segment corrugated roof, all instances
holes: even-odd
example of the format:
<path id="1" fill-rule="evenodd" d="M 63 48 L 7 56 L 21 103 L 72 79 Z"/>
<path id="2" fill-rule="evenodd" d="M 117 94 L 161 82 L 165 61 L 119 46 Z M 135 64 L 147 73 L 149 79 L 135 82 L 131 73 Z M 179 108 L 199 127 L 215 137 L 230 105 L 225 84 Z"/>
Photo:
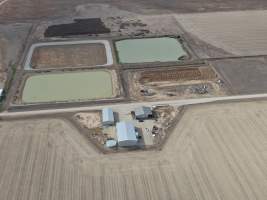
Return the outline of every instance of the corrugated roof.
<path id="1" fill-rule="evenodd" d="M 103 122 L 114 122 L 114 116 L 113 112 L 111 108 L 105 108 L 102 110 L 102 114 Z"/>
<path id="2" fill-rule="evenodd" d="M 0 88 L 0 96 L 2 96 L 4 91 L 4 90 Z"/>
<path id="3" fill-rule="evenodd" d="M 117 141 L 115 140 L 107 140 L 106 143 L 106 147 L 111 148 L 111 147 L 115 147 L 117 145 Z"/>
<path id="4" fill-rule="evenodd" d="M 142 106 L 135 109 L 135 114 L 136 116 L 143 115 L 151 115 L 152 113 L 151 108 L 150 107 Z"/>
<path id="5" fill-rule="evenodd" d="M 123 141 L 131 140 L 133 141 L 137 141 L 136 135 L 135 128 L 133 124 L 128 122 L 120 122 L 116 124 L 117 136 L 118 142 Z"/>

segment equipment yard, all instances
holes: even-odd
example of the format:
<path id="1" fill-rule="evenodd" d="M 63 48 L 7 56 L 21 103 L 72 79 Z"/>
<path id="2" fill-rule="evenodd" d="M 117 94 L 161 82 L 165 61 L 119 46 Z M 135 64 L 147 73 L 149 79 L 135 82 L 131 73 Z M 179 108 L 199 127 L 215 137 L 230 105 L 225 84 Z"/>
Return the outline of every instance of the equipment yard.
<path id="1" fill-rule="evenodd" d="M 135 71 L 126 71 L 124 77 L 129 81 L 129 87 L 130 95 L 132 95 L 132 98 L 139 100 L 147 100 L 187 98 L 191 98 L 213 96 L 218 96 L 225 95 L 225 89 L 216 74 L 214 70 L 210 67 L 205 67 L 181 67 L 165 69 L 156 69 L 147 71 L 143 70 Z"/>
<path id="2" fill-rule="evenodd" d="M 5 180 L 5 184 L 0 185 L 1 198 L 8 199 L 34 200 L 39 199 L 133 199 L 174 199 L 178 197 L 182 199 L 225 199 L 230 200 L 241 199 L 245 200 L 256 199 L 264 200 L 266 196 L 266 159 L 267 152 L 266 145 L 267 139 L 265 130 L 267 129 L 267 101 L 260 102 L 234 103 L 195 106 L 187 109 L 179 123 L 163 147 L 161 151 L 149 151 L 124 153 L 104 155 L 97 152 L 75 128 L 68 121 L 61 119 L 36 119 L 9 121 L 0 121 L 0 140 L 1 180 Z"/>

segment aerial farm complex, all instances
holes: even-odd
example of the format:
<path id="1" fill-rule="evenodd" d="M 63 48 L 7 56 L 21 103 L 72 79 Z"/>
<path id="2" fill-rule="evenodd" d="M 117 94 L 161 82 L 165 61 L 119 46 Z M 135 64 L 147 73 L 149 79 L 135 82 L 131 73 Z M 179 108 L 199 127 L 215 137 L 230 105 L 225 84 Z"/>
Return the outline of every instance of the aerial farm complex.
<path id="1" fill-rule="evenodd" d="M 267 194 L 267 1 L 261 0 L 214 1 L 210 0 L 187 1 L 183 0 L 104 1 L 82 0 L 49 0 L 45 1 L 29 0 L 0 0 L 0 200 L 155 200 L 267 200 Z"/>

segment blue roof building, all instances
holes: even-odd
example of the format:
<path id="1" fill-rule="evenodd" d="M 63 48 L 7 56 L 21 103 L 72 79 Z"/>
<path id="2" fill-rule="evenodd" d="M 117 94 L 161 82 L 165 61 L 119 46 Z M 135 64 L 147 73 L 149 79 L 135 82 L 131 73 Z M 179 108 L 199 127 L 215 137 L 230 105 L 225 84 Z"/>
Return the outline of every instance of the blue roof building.
<path id="1" fill-rule="evenodd" d="M 103 109 L 102 110 L 102 124 L 105 126 L 114 125 L 115 121 L 114 118 L 114 114 L 111 108 L 105 108 Z"/>
<path id="2" fill-rule="evenodd" d="M 124 147 L 131 146 L 135 146 L 137 144 L 137 140 L 135 128 L 133 124 L 128 122 L 120 122 L 116 124 L 117 137 L 118 145 Z"/>

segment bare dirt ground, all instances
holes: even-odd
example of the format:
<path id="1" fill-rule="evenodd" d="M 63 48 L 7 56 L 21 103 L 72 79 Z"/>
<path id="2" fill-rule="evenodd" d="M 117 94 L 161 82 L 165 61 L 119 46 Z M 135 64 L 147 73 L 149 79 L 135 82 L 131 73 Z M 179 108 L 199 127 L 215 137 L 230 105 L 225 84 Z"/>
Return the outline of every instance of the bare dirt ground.
<path id="1" fill-rule="evenodd" d="M 84 138 L 68 123 L 59 119 L 42 119 L 15 121 L 0 121 L 0 194 L 2 199 L 40 200 L 77 199 L 149 199 L 153 200 L 162 199 L 219 200 L 223 199 L 232 200 L 240 199 L 245 200 L 257 199 L 265 200 L 267 194 L 266 190 L 267 184 L 266 180 L 267 140 L 266 130 L 267 126 L 267 102 L 250 102 L 246 103 L 235 103 L 195 106 L 188 109 L 161 151 L 134 152 L 105 155 L 97 153 Z"/>
<path id="2" fill-rule="evenodd" d="M 30 24 L 15 24 L 3 25 L 4 24 L 0 25 L 0 83 L 4 83 L 7 79 L 8 74 L 11 69 L 12 65 L 14 65 L 19 59 L 19 54 L 22 49 L 24 43 L 30 28 Z"/>
<path id="3" fill-rule="evenodd" d="M 119 96 L 123 93 L 121 83 L 118 76 L 119 76 L 117 72 L 114 70 L 109 70 L 109 72 L 110 72 L 112 76 L 112 80 L 113 90 L 114 97 Z"/>
<path id="4" fill-rule="evenodd" d="M 93 66 L 106 64 L 107 60 L 105 46 L 102 44 L 88 44 L 84 45 L 52 46 L 42 47 L 36 48 L 33 54 L 31 65 L 34 69 L 59 68 L 63 68 L 70 67 L 74 68 L 76 67 Z"/>
<path id="5" fill-rule="evenodd" d="M 142 71 L 129 71 L 125 72 L 124 76 L 128 83 L 129 93 L 132 98 L 136 100 L 165 100 L 169 99 L 190 98 L 216 96 L 224 95 L 226 91 L 217 82 L 218 78 L 214 71 L 209 67 L 196 67 L 184 68 L 180 68 L 168 69 L 164 70 L 162 69 L 158 70 Z M 205 86 L 207 87 L 207 92 L 203 92 L 199 91 Z"/>
<path id="6" fill-rule="evenodd" d="M 141 82 L 145 83 L 146 82 L 165 81 L 181 81 L 196 80 L 215 79 L 216 75 L 214 71 L 209 67 L 200 67 L 202 68 L 195 67 L 181 68 L 183 67 L 176 69 L 163 70 L 163 69 L 155 71 L 145 71 L 141 73 L 140 83 Z"/>
<path id="7" fill-rule="evenodd" d="M 45 1 L 29 0 L 10 0 L 6 3 L 0 7 L 0 19 L 5 20 L 9 19 L 12 20 L 24 20 L 29 19 L 36 20 L 46 18 L 68 17 L 76 15 L 76 10 L 78 6 L 85 6 L 91 3 L 103 3 L 105 4 L 119 7 L 121 9 L 145 14 L 149 14 L 154 13 L 154 14 L 175 12 L 176 13 L 204 12 L 213 11 L 245 10 L 252 9 L 262 9 L 267 8 L 267 2 L 264 0 L 254 0 L 253 2 L 249 0 L 238 0 L 234 1 L 228 0 L 221 1 L 207 0 L 192 0 L 188 1 L 184 0 L 183 1 L 175 0 L 136 0 L 138 1 L 122 0 L 79 0 L 75 1 L 69 0 L 55 0 L 57 1 L 49 0 Z"/>
<path id="8" fill-rule="evenodd" d="M 267 11 L 262 10 L 260 11 L 249 11 L 227 12 L 209 13 L 199 14 L 177 15 L 176 17 L 178 21 L 186 31 L 192 34 L 201 40 L 207 43 L 232 54 L 240 56 L 259 55 L 267 55 L 267 46 L 265 41 L 267 40 L 267 27 L 265 22 L 267 19 Z"/>
<path id="9" fill-rule="evenodd" d="M 89 112 L 85 113 L 77 113 L 74 115 L 74 119 L 82 126 L 88 129 L 96 128 L 101 127 L 102 123 L 101 125 L 101 116 L 99 112 Z"/>
<path id="10" fill-rule="evenodd" d="M 259 58 L 254 58 L 232 59 L 226 59 L 214 61 L 211 62 L 212 65 L 216 70 L 223 78 L 227 84 L 234 94 L 252 94 L 267 93 L 267 79 L 266 81 L 267 73 L 267 57 L 257 57 Z"/>
<path id="11" fill-rule="evenodd" d="M 76 6 L 77 17 L 60 18 L 51 20 L 43 20 L 38 23 L 38 27 L 34 33 L 36 39 L 44 39 L 44 34 L 49 26 L 63 24 L 68 24 L 73 23 L 74 20 L 78 18 L 101 18 L 105 26 L 112 32 L 108 33 L 99 34 L 96 28 L 94 35 L 111 37 L 109 36 L 136 36 L 149 35 L 153 36 L 162 35 L 176 35 L 181 33 L 180 29 L 177 24 L 175 17 L 171 15 L 144 15 L 119 9 L 116 7 L 105 4 L 90 4 L 86 5 Z M 157 22 L 161 21 L 161 23 Z"/>

